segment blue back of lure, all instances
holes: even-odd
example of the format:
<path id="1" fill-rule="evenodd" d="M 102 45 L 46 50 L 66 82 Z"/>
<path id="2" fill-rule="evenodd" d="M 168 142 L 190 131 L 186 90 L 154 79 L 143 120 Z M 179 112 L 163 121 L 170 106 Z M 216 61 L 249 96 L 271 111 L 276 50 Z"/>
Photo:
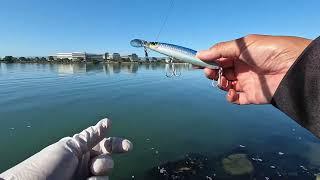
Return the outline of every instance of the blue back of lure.
<path id="1" fill-rule="evenodd" d="M 129 43 L 134 47 L 144 47 L 157 52 L 174 58 L 187 63 L 190 63 L 197 66 L 210 68 L 211 69 L 219 69 L 219 65 L 213 62 L 205 62 L 197 58 L 196 59 L 196 55 L 197 51 L 184 47 L 172 44 L 156 42 L 150 42 L 143 40 L 138 39 L 134 39 Z"/>

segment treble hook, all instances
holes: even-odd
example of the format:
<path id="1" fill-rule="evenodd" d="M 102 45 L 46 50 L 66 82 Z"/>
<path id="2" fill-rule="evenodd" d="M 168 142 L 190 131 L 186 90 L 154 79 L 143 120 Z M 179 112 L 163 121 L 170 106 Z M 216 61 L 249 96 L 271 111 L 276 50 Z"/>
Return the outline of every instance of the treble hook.
<path id="1" fill-rule="evenodd" d="M 173 71 L 169 72 L 170 70 L 166 72 L 166 77 L 169 77 L 170 78 L 174 76 L 177 77 L 181 76 L 181 72 L 179 70 L 178 72 L 174 65 L 172 62 L 171 66 L 172 70 Z"/>
<path id="2" fill-rule="evenodd" d="M 222 86 L 222 82 L 221 78 L 223 74 L 223 68 L 221 67 L 219 67 L 218 74 L 218 80 L 217 81 L 213 80 L 212 82 L 212 86 L 215 87 L 221 88 Z M 226 87 L 228 87 L 229 83 L 229 81 L 227 81 Z"/>

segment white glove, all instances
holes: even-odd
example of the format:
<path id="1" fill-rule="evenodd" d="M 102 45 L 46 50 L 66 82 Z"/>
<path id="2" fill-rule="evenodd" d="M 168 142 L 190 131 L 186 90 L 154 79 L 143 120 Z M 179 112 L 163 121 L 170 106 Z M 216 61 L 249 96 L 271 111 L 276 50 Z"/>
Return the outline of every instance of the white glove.
<path id="1" fill-rule="evenodd" d="M 76 134 L 72 137 L 66 137 L 42 150 L 19 164 L 0 174 L 0 178 L 8 179 L 27 180 L 53 180 L 90 179 L 108 179 L 107 175 L 109 174 L 115 164 L 109 155 L 112 153 L 121 153 L 130 151 L 133 146 L 129 140 L 115 137 L 113 137 L 106 139 L 105 136 L 106 132 L 110 129 L 111 121 L 105 118 L 101 120 L 94 126 L 89 127 L 78 134 Z"/>

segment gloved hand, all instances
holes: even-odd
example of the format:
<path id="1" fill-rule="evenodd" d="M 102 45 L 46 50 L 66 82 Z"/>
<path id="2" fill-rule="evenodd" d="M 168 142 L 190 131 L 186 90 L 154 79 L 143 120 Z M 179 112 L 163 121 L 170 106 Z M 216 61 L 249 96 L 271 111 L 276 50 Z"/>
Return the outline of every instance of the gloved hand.
<path id="1" fill-rule="evenodd" d="M 109 174 L 115 164 L 110 156 L 111 153 L 123 153 L 132 150 L 133 145 L 129 140 L 115 137 L 105 138 L 105 135 L 110 128 L 112 122 L 106 118 L 101 120 L 94 126 L 89 127 L 78 134 L 76 134 L 72 137 L 66 137 L 42 150 L 19 164 L 0 174 L 0 178 L 8 179 L 27 180 L 55 180 L 88 179 L 108 179 L 107 175 Z"/>

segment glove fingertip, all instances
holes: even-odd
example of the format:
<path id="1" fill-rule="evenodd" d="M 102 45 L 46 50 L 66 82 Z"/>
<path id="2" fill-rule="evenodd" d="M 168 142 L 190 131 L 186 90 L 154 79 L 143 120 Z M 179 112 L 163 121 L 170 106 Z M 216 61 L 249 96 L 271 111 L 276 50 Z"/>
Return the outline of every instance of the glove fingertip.
<path id="1" fill-rule="evenodd" d="M 133 149 L 133 145 L 132 142 L 127 139 L 124 139 L 122 142 L 122 147 L 125 152 L 128 152 L 132 150 Z"/>
<path id="2" fill-rule="evenodd" d="M 103 118 L 105 119 L 101 119 L 98 123 L 97 126 L 99 127 L 100 126 L 106 128 L 110 128 L 110 127 L 112 124 L 111 120 L 107 118 Z"/>

